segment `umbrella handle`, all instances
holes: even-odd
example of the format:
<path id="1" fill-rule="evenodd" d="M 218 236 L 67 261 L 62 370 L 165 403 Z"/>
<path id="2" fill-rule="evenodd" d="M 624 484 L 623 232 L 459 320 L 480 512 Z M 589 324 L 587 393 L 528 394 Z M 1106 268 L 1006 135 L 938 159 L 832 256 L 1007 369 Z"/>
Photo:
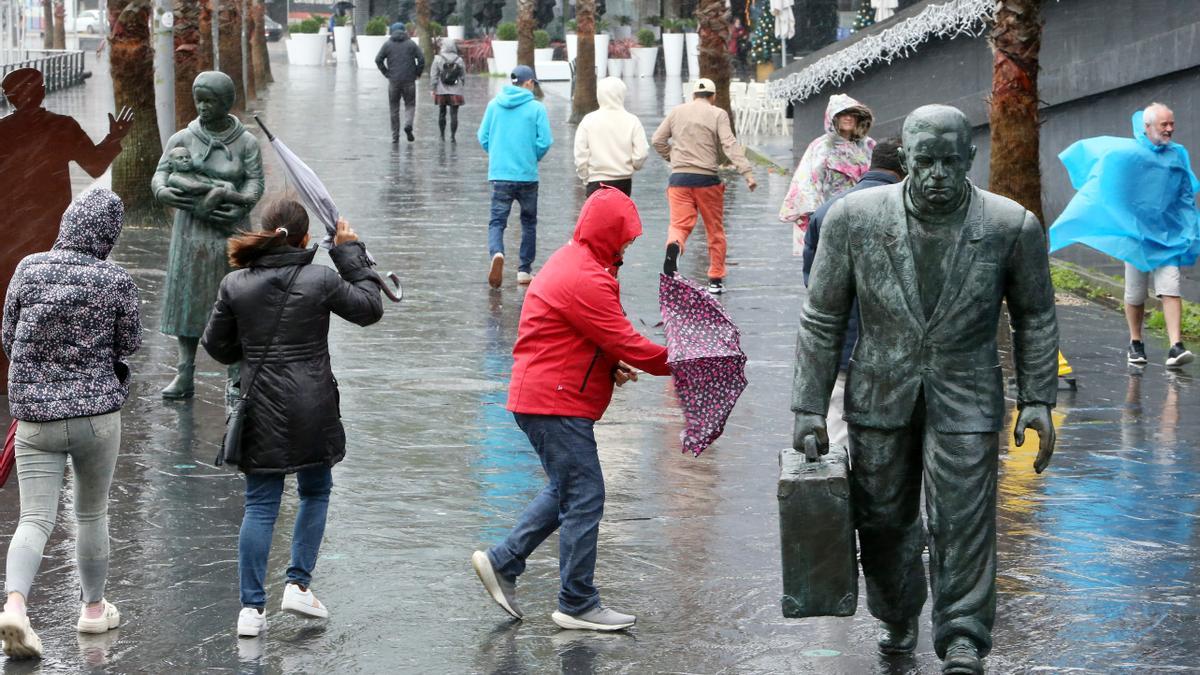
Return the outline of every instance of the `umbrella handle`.
<path id="1" fill-rule="evenodd" d="M 258 125 L 262 130 L 267 137 L 268 141 L 273 142 L 275 139 L 274 135 L 273 135 L 258 115 L 254 113 L 253 118 Z"/>
<path id="2" fill-rule="evenodd" d="M 377 273 L 373 273 L 370 279 L 380 287 L 380 289 L 392 302 L 397 303 L 403 299 L 403 290 L 398 276 L 393 272 L 388 272 L 385 277 L 395 285 L 395 290 Z"/>

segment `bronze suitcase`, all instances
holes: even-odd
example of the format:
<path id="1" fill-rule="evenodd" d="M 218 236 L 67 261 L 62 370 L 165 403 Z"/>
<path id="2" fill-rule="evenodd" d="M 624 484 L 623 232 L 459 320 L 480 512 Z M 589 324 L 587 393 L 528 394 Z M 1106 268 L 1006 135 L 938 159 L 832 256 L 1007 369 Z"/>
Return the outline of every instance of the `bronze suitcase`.
<path id="1" fill-rule="evenodd" d="M 778 488 L 783 580 L 782 614 L 789 618 L 824 616 L 851 616 L 856 612 L 858 592 L 856 541 L 850 498 L 848 457 L 844 447 L 835 446 L 817 461 L 808 461 L 804 453 L 788 448 L 780 453 L 781 473 Z"/>

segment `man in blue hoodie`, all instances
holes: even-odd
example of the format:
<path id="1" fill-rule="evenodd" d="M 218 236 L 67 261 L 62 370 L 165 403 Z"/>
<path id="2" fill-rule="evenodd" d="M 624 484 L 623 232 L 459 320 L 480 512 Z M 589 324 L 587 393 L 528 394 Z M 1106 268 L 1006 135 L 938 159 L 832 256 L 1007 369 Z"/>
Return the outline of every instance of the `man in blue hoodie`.
<path id="1" fill-rule="evenodd" d="M 492 288 L 499 288 L 502 281 L 504 258 L 503 237 L 513 200 L 519 202 L 522 233 L 517 281 L 521 285 L 529 284 L 533 280 L 532 266 L 536 251 L 537 202 L 538 194 L 538 163 L 551 147 L 553 140 L 546 110 L 543 104 L 535 100 L 532 92 L 537 85 L 533 70 L 524 65 L 515 67 L 510 76 L 511 84 L 504 87 L 488 105 L 477 134 L 480 144 L 489 155 L 489 180 L 493 186 L 489 228 L 489 252 L 492 257 L 488 280 Z"/>

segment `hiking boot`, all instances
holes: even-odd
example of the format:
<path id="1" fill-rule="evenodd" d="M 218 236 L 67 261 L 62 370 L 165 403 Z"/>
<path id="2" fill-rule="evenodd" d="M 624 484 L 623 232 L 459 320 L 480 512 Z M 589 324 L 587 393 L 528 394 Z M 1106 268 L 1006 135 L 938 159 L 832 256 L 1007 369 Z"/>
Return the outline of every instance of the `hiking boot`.
<path id="1" fill-rule="evenodd" d="M 504 262 L 504 253 L 497 253 L 493 255 L 488 276 L 488 283 L 493 288 L 500 288 L 502 282 L 502 278 Z"/>
<path id="2" fill-rule="evenodd" d="M 518 271 L 517 276 L 517 283 L 520 285 L 527 285 L 531 283 L 534 277 L 533 273 L 522 271 Z"/>
<path id="3" fill-rule="evenodd" d="M 195 392 L 194 387 L 194 375 L 195 369 L 194 365 L 179 366 L 176 375 L 169 385 L 160 391 L 162 398 L 172 400 L 179 400 L 193 397 Z"/>
<path id="4" fill-rule="evenodd" d="M 1143 342 L 1139 340 L 1134 340 L 1130 342 L 1127 352 L 1127 359 L 1129 364 L 1134 365 L 1143 365 L 1148 363 Z"/>
<path id="5" fill-rule="evenodd" d="M 723 293 L 725 289 L 723 279 L 710 279 L 709 284 L 707 289 L 710 294 L 719 295 Z"/>
<path id="6" fill-rule="evenodd" d="M 237 633 L 239 637 L 245 637 L 249 638 L 258 637 L 265 626 L 265 610 L 252 607 L 244 607 L 239 613 L 237 625 Z"/>
<path id="7" fill-rule="evenodd" d="M 1194 360 L 1194 355 L 1184 346 L 1182 342 L 1177 342 L 1170 349 L 1166 362 L 1166 366 L 1170 368 L 1176 368 L 1188 364 Z"/>
<path id="8" fill-rule="evenodd" d="M 471 559 L 472 565 L 484 587 L 493 600 L 503 608 L 508 614 L 517 619 L 523 619 L 523 614 L 515 604 L 515 580 L 508 580 L 497 574 L 488 555 L 481 551 L 474 551 Z"/>
<path id="9" fill-rule="evenodd" d="M 3 641 L 3 650 L 6 656 L 13 659 L 23 659 L 42 658 L 42 643 L 32 628 L 27 616 L 16 612 L 4 611 L 0 616 L 0 637 Z"/>
<path id="10" fill-rule="evenodd" d="M 680 252 L 680 244 L 672 242 L 667 245 L 665 258 L 663 268 L 663 274 L 669 277 L 674 275 L 677 270 L 677 263 Z"/>
<path id="11" fill-rule="evenodd" d="M 413 132 L 413 128 L 410 126 L 406 126 L 404 129 L 408 142 L 412 142 L 415 141 L 415 136 Z"/>
<path id="12" fill-rule="evenodd" d="M 560 627 L 564 629 L 606 631 L 617 631 L 626 629 L 636 624 L 636 616 L 623 614 L 598 605 L 596 607 L 577 615 L 569 615 L 559 611 L 552 612 L 552 620 Z"/>
<path id="13" fill-rule="evenodd" d="M 106 600 L 102 600 L 102 611 L 98 617 L 90 618 L 86 603 L 81 609 L 79 618 L 77 622 L 77 631 L 86 634 L 101 634 L 120 626 L 120 615 L 118 609 Z"/>
<path id="14" fill-rule="evenodd" d="M 299 584 L 289 581 L 285 586 L 285 590 L 281 604 L 281 610 L 315 618 L 327 618 L 329 613 L 326 607 L 318 600 L 310 589 L 306 588 L 302 590 Z"/>
<path id="15" fill-rule="evenodd" d="M 883 630 L 878 640 L 878 649 L 885 654 L 902 654 L 911 653 L 915 648 L 917 643 L 919 630 L 917 616 L 902 622 L 881 622 Z"/>
<path id="16" fill-rule="evenodd" d="M 953 639 L 947 649 L 942 668 L 943 675 L 984 675 L 983 665 L 978 653 L 978 649 L 970 638 L 963 636 Z"/>

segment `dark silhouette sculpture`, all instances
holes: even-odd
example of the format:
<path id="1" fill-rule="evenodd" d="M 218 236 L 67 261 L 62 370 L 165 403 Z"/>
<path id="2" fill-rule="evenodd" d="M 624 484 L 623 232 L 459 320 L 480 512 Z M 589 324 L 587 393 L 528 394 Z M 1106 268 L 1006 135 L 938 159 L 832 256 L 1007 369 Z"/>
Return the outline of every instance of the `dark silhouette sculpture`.
<path id="1" fill-rule="evenodd" d="M 1057 323 L 1044 231 L 1035 216 L 1017 203 L 973 186 L 966 177 L 975 156 L 969 121 L 959 110 L 946 106 L 925 106 L 908 115 L 903 128 L 903 157 L 910 177 L 899 184 L 848 194 L 827 214 L 799 330 L 792 410 L 796 413 L 793 447 L 828 452 L 825 416 L 838 369 L 845 327 L 856 295 L 861 309 L 861 331 L 847 372 L 845 418 L 849 424 L 850 490 L 870 613 L 884 623 L 879 648 L 886 653 L 909 652 L 916 646 L 918 616 L 926 598 L 920 495 L 924 488 L 929 537 L 933 641 L 946 673 L 983 673 L 981 659 L 990 649 L 995 607 L 995 524 L 998 442 L 1005 415 L 1004 382 L 997 350 L 997 325 L 1003 300 L 1011 317 L 1019 412 L 1014 434 L 1020 444 L 1028 427 L 1039 431 L 1040 449 L 1034 465 L 1039 473 L 1049 464 L 1055 439 L 1050 410 L 1056 402 Z"/>
<path id="2" fill-rule="evenodd" d="M 176 209 L 168 257 L 164 307 L 160 330 L 178 338 L 179 358 L 176 377 L 161 393 L 167 400 L 194 396 L 194 362 L 197 348 L 222 279 L 231 270 L 227 258 L 227 239 L 238 230 L 249 230 L 248 214 L 264 193 L 264 177 L 258 141 L 231 112 L 238 91 L 232 79 L 220 71 L 204 71 L 197 76 L 191 88 L 198 117 L 168 140 L 150 186 L 159 203 Z M 229 367 L 226 395 L 235 399 L 239 369 L 236 365 Z"/>
<path id="3" fill-rule="evenodd" d="M 132 128 L 132 112 L 125 108 L 115 117 L 109 114 L 109 134 L 98 144 L 94 144 L 87 134 L 73 118 L 47 111 L 42 106 L 46 94 L 42 72 L 32 68 L 21 68 L 8 73 L 0 84 L 14 112 L 0 119 L 0 182 L 4 192 L 3 214 L 5 243 L 0 256 L 0 288 L 5 292 L 17 265 L 26 255 L 51 249 L 58 235 L 60 221 L 72 198 L 69 163 L 74 161 L 92 176 L 98 178 L 105 172 L 121 150 L 121 141 Z M 7 390 L 8 359 L 0 353 L 0 394 Z"/>

